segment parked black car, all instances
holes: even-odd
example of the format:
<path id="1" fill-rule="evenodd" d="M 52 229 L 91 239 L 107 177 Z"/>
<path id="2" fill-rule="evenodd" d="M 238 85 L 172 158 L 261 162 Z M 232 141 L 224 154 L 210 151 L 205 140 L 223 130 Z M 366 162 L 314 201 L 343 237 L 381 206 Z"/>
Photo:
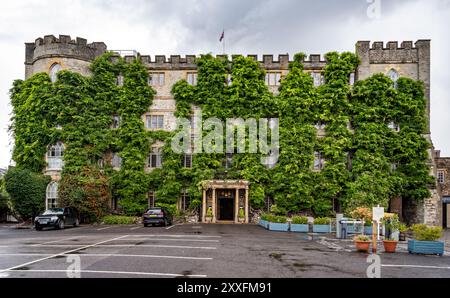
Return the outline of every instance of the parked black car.
<path id="1" fill-rule="evenodd" d="M 166 208 L 160 207 L 157 207 L 153 208 L 149 208 L 143 215 L 143 223 L 146 228 L 150 223 L 153 226 L 157 224 L 161 224 L 165 226 L 170 225 L 172 225 L 172 221 L 173 219 L 172 215 Z"/>
<path id="2" fill-rule="evenodd" d="M 79 220 L 78 213 L 75 208 L 69 207 L 65 207 L 61 208 L 52 208 L 48 209 L 40 215 L 36 217 L 34 221 L 36 231 L 41 231 L 45 227 L 53 227 L 57 229 L 64 229 L 64 227 L 68 225 L 72 225 L 75 227 L 79 225 Z"/>

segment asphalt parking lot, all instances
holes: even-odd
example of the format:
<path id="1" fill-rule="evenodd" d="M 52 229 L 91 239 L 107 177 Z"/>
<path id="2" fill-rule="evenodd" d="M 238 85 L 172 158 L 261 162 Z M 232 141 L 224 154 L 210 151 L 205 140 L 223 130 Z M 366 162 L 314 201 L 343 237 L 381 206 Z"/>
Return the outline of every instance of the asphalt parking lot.
<path id="1" fill-rule="evenodd" d="M 0 225 L 0 277 L 6 278 L 37 277 L 80 277 L 84 278 L 105 277 L 137 278 L 142 277 L 225 277 L 242 278 L 325 277 L 365 277 L 368 266 L 366 254 L 356 253 L 350 240 L 345 241 L 334 239 L 331 234 L 326 236 L 295 233 L 273 232 L 254 225 L 210 224 L 185 224 L 166 227 L 144 227 L 140 225 L 115 226 L 101 225 L 83 225 L 79 227 L 62 230 L 45 230 L 40 232 L 29 229 L 16 229 L 10 225 Z M 401 244 L 397 254 L 384 254 L 380 247 L 381 267 L 381 277 L 450 277 L 450 257 L 447 252 L 444 257 L 432 256 L 410 255 L 405 249 L 405 245 Z"/>

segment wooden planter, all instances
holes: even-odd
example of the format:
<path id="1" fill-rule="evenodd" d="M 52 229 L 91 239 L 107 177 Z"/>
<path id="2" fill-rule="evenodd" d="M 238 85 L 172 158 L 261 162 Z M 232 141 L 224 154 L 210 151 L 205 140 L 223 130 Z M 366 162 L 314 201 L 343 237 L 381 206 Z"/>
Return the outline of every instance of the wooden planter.
<path id="1" fill-rule="evenodd" d="M 275 223 L 269 222 L 269 230 L 274 231 L 289 231 L 289 223 Z"/>
<path id="2" fill-rule="evenodd" d="M 354 241 L 356 249 L 358 252 L 362 252 L 369 253 L 370 246 L 371 242 L 369 241 L 360 241 L 356 240 Z"/>
<path id="3" fill-rule="evenodd" d="M 313 232 L 316 233 L 330 233 L 331 231 L 331 225 L 327 224 L 329 225 L 321 225 L 313 224 Z"/>
<path id="4" fill-rule="evenodd" d="M 424 241 L 412 240 L 408 240 L 408 252 L 411 253 L 423 254 L 436 255 L 443 256 L 444 252 L 444 242 L 436 241 Z"/>
<path id="5" fill-rule="evenodd" d="M 268 226 L 269 222 L 265 220 L 260 219 L 259 221 L 259 225 L 264 228 L 268 229 Z"/>
<path id="6" fill-rule="evenodd" d="M 398 241 L 394 240 L 383 240 L 384 249 L 386 253 L 395 253 Z"/>
<path id="7" fill-rule="evenodd" d="M 305 232 L 305 233 L 309 232 L 309 224 L 292 224 L 291 222 L 290 228 L 291 232 Z"/>

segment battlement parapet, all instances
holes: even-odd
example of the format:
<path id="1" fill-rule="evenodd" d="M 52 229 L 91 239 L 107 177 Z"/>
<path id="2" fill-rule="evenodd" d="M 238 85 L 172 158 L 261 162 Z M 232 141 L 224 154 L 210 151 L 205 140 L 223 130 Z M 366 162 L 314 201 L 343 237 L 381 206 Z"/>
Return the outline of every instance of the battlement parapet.
<path id="1" fill-rule="evenodd" d="M 106 51 L 107 47 L 104 42 L 93 42 L 88 44 L 86 39 L 78 37 L 73 41 L 69 35 L 61 35 L 57 38 L 53 35 L 45 35 L 47 36 L 37 38 L 34 43 L 25 43 L 26 47 L 25 64 L 32 64 L 39 59 L 53 57 L 66 57 L 88 61 L 92 61 Z"/>
<path id="2" fill-rule="evenodd" d="M 357 52 L 360 57 L 364 57 L 364 54 L 368 55 L 369 63 L 372 64 L 409 63 L 418 63 L 420 58 L 420 51 L 423 50 L 427 51 L 430 47 L 430 40 L 419 40 L 414 43 L 411 41 L 402 41 L 399 47 L 398 41 L 390 41 L 385 44 L 379 41 L 373 42 L 371 46 L 369 41 L 358 41 L 356 46 L 357 48 Z"/>

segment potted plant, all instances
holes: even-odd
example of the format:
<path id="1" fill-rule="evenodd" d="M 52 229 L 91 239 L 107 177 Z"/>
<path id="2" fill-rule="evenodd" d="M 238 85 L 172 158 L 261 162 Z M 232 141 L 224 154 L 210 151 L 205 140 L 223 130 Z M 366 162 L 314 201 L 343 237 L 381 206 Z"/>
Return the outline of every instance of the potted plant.
<path id="1" fill-rule="evenodd" d="M 369 250 L 371 241 L 369 237 L 365 235 L 358 235 L 354 237 L 354 241 L 356 249 L 358 252 L 362 252 L 369 253 Z"/>
<path id="2" fill-rule="evenodd" d="M 315 218 L 313 224 L 313 232 L 316 233 L 330 233 L 331 231 L 331 224 L 330 226 L 331 221 L 330 218 L 324 217 L 317 217 L 319 218 Z"/>
<path id="3" fill-rule="evenodd" d="M 293 216 L 291 221 L 290 230 L 293 232 L 309 232 L 309 228 L 308 219 L 306 216 Z"/>
<path id="4" fill-rule="evenodd" d="M 360 231 L 366 234 L 372 234 L 372 213 L 371 209 L 364 207 L 359 207 L 350 212 L 350 216 L 354 219 L 360 220 L 364 221 L 364 224 L 363 231 Z M 348 226 L 347 230 L 349 233 L 353 233 L 358 232 L 358 229 L 353 225 L 349 226 Z"/>
<path id="5" fill-rule="evenodd" d="M 244 223 L 245 219 L 245 213 L 243 208 L 241 206 L 238 213 L 238 218 L 240 223 Z"/>
<path id="6" fill-rule="evenodd" d="M 270 214 L 266 213 L 262 213 L 259 220 L 259 225 L 267 229 L 268 229 L 268 223 L 269 223 L 268 219 L 270 218 Z"/>
<path id="7" fill-rule="evenodd" d="M 416 224 L 411 227 L 413 234 L 413 240 L 408 240 L 408 253 L 429 254 L 435 254 L 441 256 L 444 254 L 444 242 L 436 240 L 442 237 L 442 228 L 435 226 L 428 226 L 424 224 Z"/>
<path id="8" fill-rule="evenodd" d="M 409 229 L 406 224 L 402 223 L 400 223 L 399 226 L 399 241 L 406 241 L 406 234 Z"/>
<path id="9" fill-rule="evenodd" d="M 384 233 L 387 239 L 397 240 L 398 242 L 399 236 L 399 228 L 400 222 L 397 214 L 392 213 L 390 214 L 386 214 L 386 215 L 382 220 L 382 222 L 384 226 L 385 233 Z"/>
<path id="10" fill-rule="evenodd" d="M 212 221 L 213 214 L 212 209 L 212 207 L 210 207 L 207 209 L 206 216 L 206 223 L 211 223 Z"/>
<path id="11" fill-rule="evenodd" d="M 269 224 L 269 230 L 276 231 L 288 231 L 289 229 L 289 223 L 287 222 L 287 218 L 284 216 L 277 216 L 273 215 L 270 217 Z"/>

